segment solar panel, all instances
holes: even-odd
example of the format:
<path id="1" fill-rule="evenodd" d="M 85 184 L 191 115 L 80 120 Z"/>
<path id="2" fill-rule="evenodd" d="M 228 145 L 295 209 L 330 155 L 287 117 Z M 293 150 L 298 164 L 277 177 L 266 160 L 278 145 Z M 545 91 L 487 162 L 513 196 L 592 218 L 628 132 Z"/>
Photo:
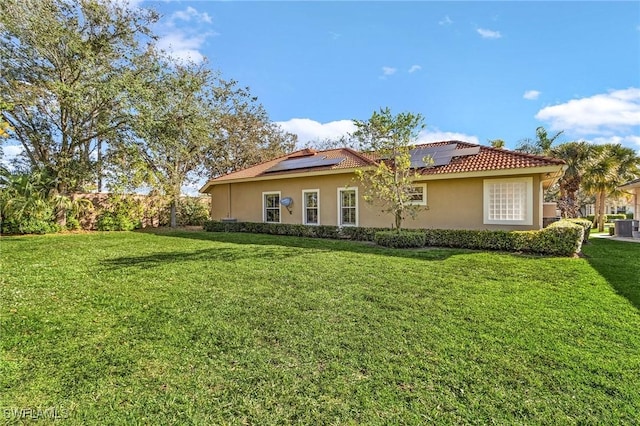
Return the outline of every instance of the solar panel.
<path id="1" fill-rule="evenodd" d="M 476 155 L 480 152 L 480 146 L 476 146 L 472 147 L 464 148 L 460 149 L 456 149 L 454 156 L 457 157 L 467 156 Z"/>
<path id="2" fill-rule="evenodd" d="M 301 169 L 328 166 L 338 164 L 343 161 L 345 157 L 334 158 L 318 157 L 307 158 L 307 157 L 285 160 L 266 170 L 265 173 Z"/>
<path id="3" fill-rule="evenodd" d="M 445 145 L 417 148 L 410 150 L 411 160 L 411 168 L 432 167 L 440 166 L 449 164 L 453 156 L 454 156 L 457 144 L 447 144 Z"/>

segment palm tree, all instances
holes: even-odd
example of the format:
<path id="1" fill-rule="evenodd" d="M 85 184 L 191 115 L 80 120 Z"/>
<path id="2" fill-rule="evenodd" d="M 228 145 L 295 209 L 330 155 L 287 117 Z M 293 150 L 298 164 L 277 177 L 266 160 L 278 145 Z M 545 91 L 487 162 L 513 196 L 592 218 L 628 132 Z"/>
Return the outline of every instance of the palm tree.
<path id="1" fill-rule="evenodd" d="M 505 141 L 501 139 L 496 139 L 492 140 L 488 140 L 488 141 L 493 148 L 502 149 L 505 147 Z"/>
<path id="2" fill-rule="evenodd" d="M 569 142 L 550 149 L 550 155 L 565 161 L 567 167 L 564 174 L 559 181 L 559 192 L 558 207 L 560 208 L 562 217 L 567 218 L 574 218 L 579 216 L 579 205 L 577 195 L 580 189 L 587 162 L 591 157 L 592 150 L 592 146 L 583 141 L 578 142 Z"/>
<path id="3" fill-rule="evenodd" d="M 536 129 L 536 140 L 532 141 L 528 138 L 521 141 L 519 145 L 515 149 L 515 151 L 539 155 L 549 155 L 552 145 L 556 140 L 564 131 L 560 131 L 550 138 L 545 128 L 541 126 Z"/>
<path id="4" fill-rule="evenodd" d="M 583 180 L 583 185 L 586 191 L 595 196 L 595 202 L 596 214 L 594 218 L 593 226 L 598 228 L 599 232 L 604 232 L 604 216 L 605 204 L 607 197 L 615 197 L 619 196 L 621 192 L 618 187 L 625 182 L 633 179 L 640 175 L 640 158 L 633 149 L 624 147 L 619 144 L 608 144 L 593 147 L 591 159 L 589 160 Z"/>

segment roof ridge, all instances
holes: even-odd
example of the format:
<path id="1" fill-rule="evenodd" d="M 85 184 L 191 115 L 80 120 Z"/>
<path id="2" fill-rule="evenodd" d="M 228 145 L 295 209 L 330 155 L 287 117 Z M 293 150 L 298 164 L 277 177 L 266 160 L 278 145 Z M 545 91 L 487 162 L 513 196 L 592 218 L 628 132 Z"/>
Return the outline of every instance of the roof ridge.
<path id="1" fill-rule="evenodd" d="M 367 157 L 362 153 L 354 149 L 348 147 L 344 147 L 339 149 L 344 150 L 356 156 L 360 159 L 370 164 L 375 164 L 377 163 L 373 160 Z"/>
<path id="2" fill-rule="evenodd" d="M 538 159 L 543 159 L 551 161 L 559 162 L 559 164 L 567 164 L 564 160 L 554 157 L 545 155 L 535 154 L 529 153 L 513 150 L 502 148 L 497 148 L 489 146 L 479 145 L 483 148 L 497 152 L 508 152 L 508 153 L 527 158 Z"/>

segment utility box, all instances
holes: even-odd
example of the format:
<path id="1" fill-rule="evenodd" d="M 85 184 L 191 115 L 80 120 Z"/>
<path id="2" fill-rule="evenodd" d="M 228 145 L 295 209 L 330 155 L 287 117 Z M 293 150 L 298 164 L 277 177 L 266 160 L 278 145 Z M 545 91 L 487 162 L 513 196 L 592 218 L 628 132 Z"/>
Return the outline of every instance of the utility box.
<path id="1" fill-rule="evenodd" d="M 622 237 L 628 237 L 630 238 L 634 236 L 634 232 L 637 234 L 639 230 L 639 220 L 615 220 L 615 236 Z"/>

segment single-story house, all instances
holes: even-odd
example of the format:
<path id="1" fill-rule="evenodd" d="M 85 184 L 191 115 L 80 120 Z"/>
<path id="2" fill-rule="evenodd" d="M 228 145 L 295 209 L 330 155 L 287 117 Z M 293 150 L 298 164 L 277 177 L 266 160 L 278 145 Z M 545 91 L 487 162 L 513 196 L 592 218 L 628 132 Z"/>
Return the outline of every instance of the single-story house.
<path id="1" fill-rule="evenodd" d="M 412 164 L 420 175 L 415 181 L 415 203 L 424 207 L 414 219 L 406 218 L 402 227 L 411 228 L 523 230 L 541 229 L 543 225 L 543 192 L 564 173 L 565 163 L 559 159 L 517 152 L 458 141 L 445 141 L 416 146 L 412 151 Z M 355 174 L 355 170 L 375 167 L 379 159 L 374 154 L 359 152 L 347 147 L 322 151 L 305 149 L 238 171 L 209 180 L 199 191 L 212 195 L 211 219 L 215 220 L 320 225 L 378 227 L 392 227 L 394 220 L 393 215 L 383 212 L 379 205 L 366 203 L 363 197 L 363 188 Z M 431 157 L 427 167 L 420 159 Z"/>
<path id="2" fill-rule="evenodd" d="M 640 219 L 640 178 L 626 183 L 618 188 L 633 194 L 633 199 L 632 203 L 633 209 L 634 219 Z"/>

